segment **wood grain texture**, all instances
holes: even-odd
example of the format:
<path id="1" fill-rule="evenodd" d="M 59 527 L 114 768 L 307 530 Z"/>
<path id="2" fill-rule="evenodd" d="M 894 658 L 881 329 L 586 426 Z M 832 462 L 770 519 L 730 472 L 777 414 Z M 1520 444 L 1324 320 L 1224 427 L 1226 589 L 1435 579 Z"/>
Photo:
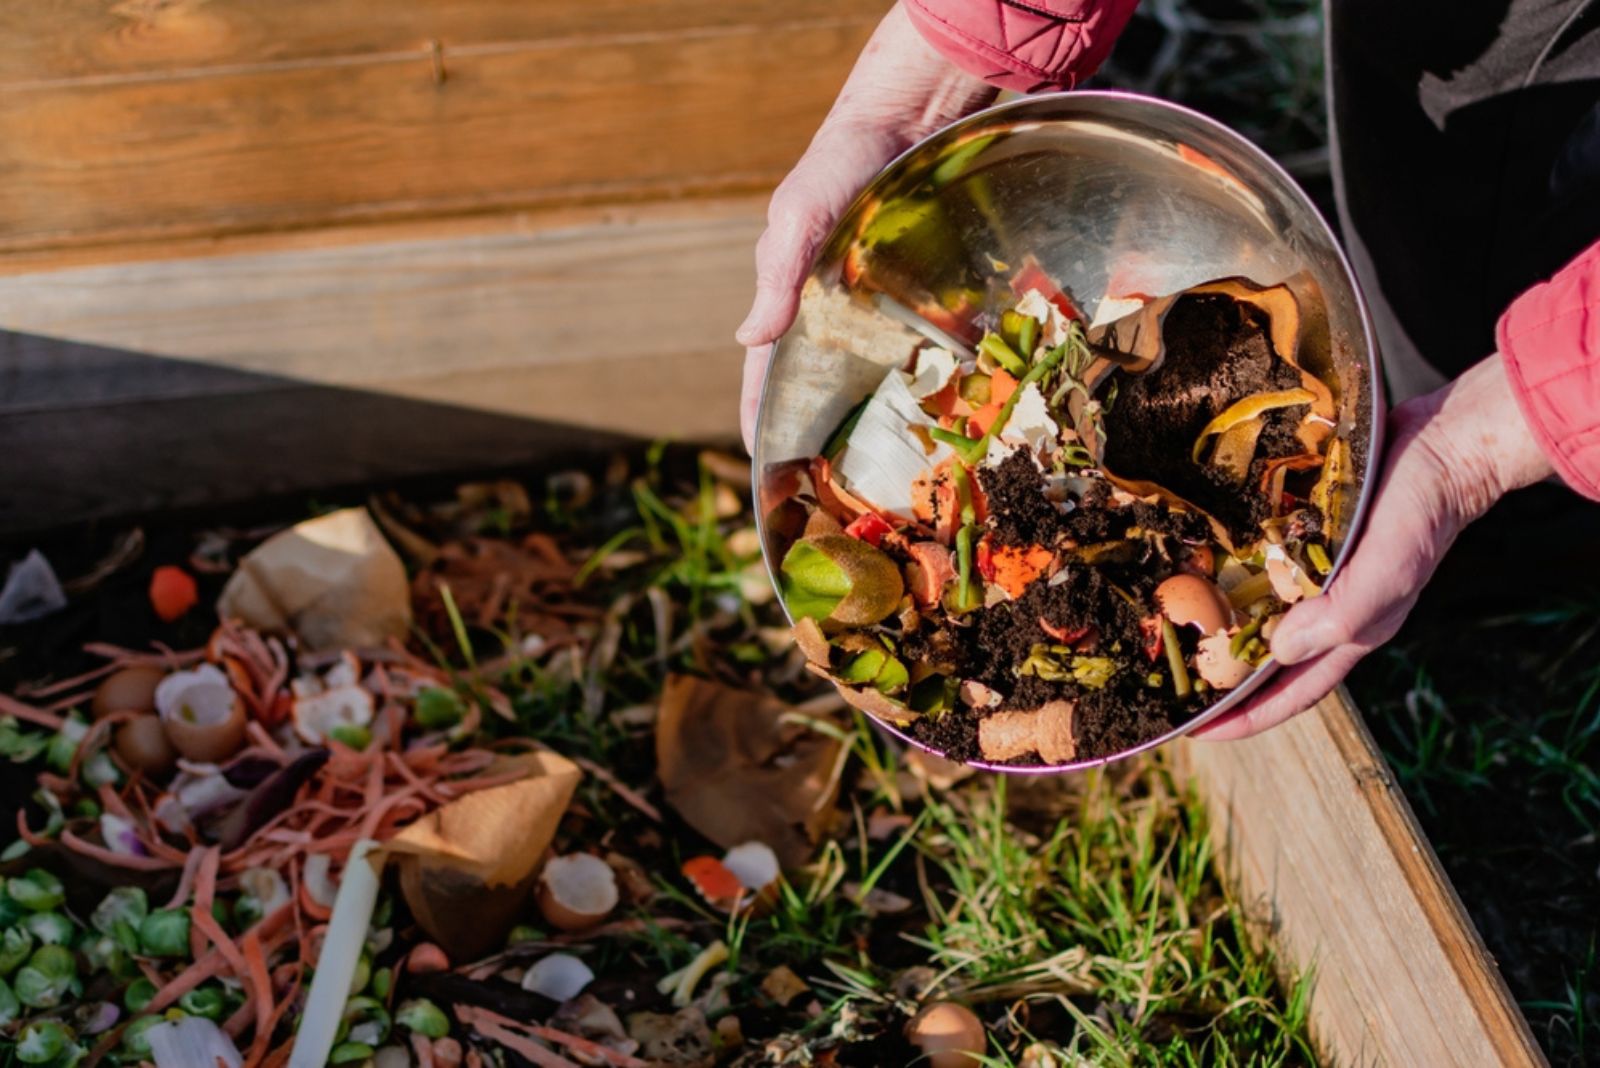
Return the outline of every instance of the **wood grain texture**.
<path id="1" fill-rule="evenodd" d="M 1547 1062 L 1346 692 L 1340 690 L 1284 726 L 1244 741 L 1227 743 L 1185 742 L 1176 747 L 1180 765 L 1190 773 L 1208 806 L 1225 871 L 1240 900 L 1270 922 L 1273 941 L 1286 965 L 1315 977 L 1310 1011 L 1313 1037 L 1324 1057 L 1341 1066 L 1542 1065 Z"/>
<path id="2" fill-rule="evenodd" d="M 0 4 L 0 86 L 79 79 L 101 80 L 246 65 L 425 50 L 436 40 L 447 51 L 491 42 L 530 41 L 735 27 L 823 19 L 857 20 L 869 6 L 854 0 L 489 0 L 337 0 L 277 0 L 268 4 L 245 0 L 51 0 L 47 3 Z"/>
<path id="3" fill-rule="evenodd" d="M 121 74 L 92 74 L 93 63 L 60 58 L 38 62 L 81 72 L 68 78 L 20 68 L 16 56 L 41 32 L 15 34 L 1 48 L 18 80 L 0 86 L 0 253 L 326 225 L 343 222 L 769 188 L 793 164 L 825 112 L 883 6 L 874 3 L 844 14 L 833 0 L 788 6 L 756 5 L 740 20 L 726 3 L 646 4 L 626 17 L 603 18 L 618 3 L 463 3 L 475 20 L 460 44 L 432 46 L 439 34 L 396 48 L 414 29 L 386 38 L 372 4 L 333 5 L 307 0 L 273 6 L 221 0 L 174 10 L 247 28 L 196 36 L 195 55 Z M 267 48 L 272 26 L 313 8 L 301 55 Z M 14 5 L 10 16 L 34 27 L 51 5 Z M 334 9 L 355 28 L 335 33 Z M 407 4 L 413 22 L 430 5 Z"/>
<path id="4" fill-rule="evenodd" d="M 736 434 L 740 350 L 730 339 L 752 292 L 751 248 L 763 224 L 763 200 L 755 198 L 640 209 L 555 228 L 484 219 L 443 236 L 63 270 L 0 278 L 0 458 L 0 529 L 19 529 L 389 477 L 536 462 L 561 440 L 732 439 Z"/>

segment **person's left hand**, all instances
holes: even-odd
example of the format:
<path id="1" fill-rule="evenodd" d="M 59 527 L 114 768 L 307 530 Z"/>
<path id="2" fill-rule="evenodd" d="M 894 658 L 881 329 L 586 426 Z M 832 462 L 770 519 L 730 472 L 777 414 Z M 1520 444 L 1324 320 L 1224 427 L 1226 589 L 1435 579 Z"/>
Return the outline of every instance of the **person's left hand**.
<path id="1" fill-rule="evenodd" d="M 1340 683 L 1360 659 L 1395 635 L 1457 534 L 1505 493 L 1549 476 L 1554 470 L 1531 433 L 1513 395 L 1499 355 L 1479 363 L 1445 388 L 1395 407 L 1387 423 L 1389 450 L 1354 553 L 1325 593 L 1300 603 L 1284 616 L 1271 641 L 1272 655 L 1283 666 L 1261 692 L 1240 708 L 1197 730 L 1193 736 L 1210 740 L 1238 739 L 1263 731 L 1305 710 Z"/>

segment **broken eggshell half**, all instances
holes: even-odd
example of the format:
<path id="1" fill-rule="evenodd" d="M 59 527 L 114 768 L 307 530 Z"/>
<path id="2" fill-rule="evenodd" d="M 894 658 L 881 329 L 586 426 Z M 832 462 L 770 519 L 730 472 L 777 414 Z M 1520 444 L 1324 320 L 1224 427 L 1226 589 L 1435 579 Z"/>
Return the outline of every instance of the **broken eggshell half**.
<path id="1" fill-rule="evenodd" d="M 543 916 L 552 926 L 567 932 L 581 931 L 598 925 L 615 909 L 619 901 L 619 893 L 614 870 L 602 859 L 585 852 L 554 857 L 546 863 L 538 881 L 537 902 Z"/>
<path id="2" fill-rule="evenodd" d="M 246 730 L 246 717 L 243 702 L 233 689 L 225 673 L 214 665 L 202 664 L 196 668 L 172 673 L 161 680 L 154 692 L 155 706 L 167 736 L 178 753 L 188 760 L 203 763 L 218 763 L 234 755 L 243 746 Z"/>

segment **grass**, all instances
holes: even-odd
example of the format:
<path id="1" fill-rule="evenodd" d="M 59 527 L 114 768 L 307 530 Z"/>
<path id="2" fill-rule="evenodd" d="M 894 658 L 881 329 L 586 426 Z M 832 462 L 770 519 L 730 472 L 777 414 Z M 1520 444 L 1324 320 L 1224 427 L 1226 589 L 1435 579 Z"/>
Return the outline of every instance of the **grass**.
<path id="1" fill-rule="evenodd" d="M 1356 690 L 1384 750 L 1553 1064 L 1586 1064 L 1600 1057 L 1600 973 L 1595 959 L 1600 920 L 1595 911 L 1600 802 L 1600 603 L 1534 595 L 1522 610 L 1441 622 L 1427 611 L 1356 677 Z"/>
<path id="2" fill-rule="evenodd" d="M 669 931 L 655 918 L 634 941 L 599 958 L 611 969 L 668 973 L 719 938 L 729 949 L 724 981 L 733 1007 L 760 1006 L 759 983 L 777 965 L 789 966 L 810 985 L 819 1007 L 813 1019 L 774 1038 L 817 1052 L 835 1048 L 839 1065 L 903 1063 L 908 1058 L 899 1030 L 928 987 L 975 1005 L 991 1028 L 993 1065 L 1306 1064 L 1315 1061 L 1306 1036 L 1306 979 L 1279 989 L 1273 959 L 1216 879 L 1202 810 L 1155 760 L 1110 771 L 1028 784 L 982 775 L 942 790 L 909 773 L 899 749 L 858 715 L 846 721 L 795 713 L 793 723 L 833 735 L 845 748 L 840 825 L 805 868 L 788 874 L 766 912 L 729 918 L 706 907 L 674 874 L 677 863 L 698 845 L 693 837 L 670 836 L 659 880 L 664 910 L 690 926 Z M 796 701 L 815 692 L 814 679 L 780 666 L 787 641 L 744 514 L 730 514 L 708 469 L 672 474 L 673 458 L 656 453 L 640 475 L 614 484 L 596 510 L 611 517 L 613 530 L 588 526 L 584 515 L 565 515 L 570 528 L 601 547 L 586 569 L 584 591 L 607 610 L 585 660 L 557 673 L 533 657 L 517 656 L 524 636 L 509 626 L 488 636 L 508 663 L 501 682 L 517 715 L 509 730 L 536 734 L 566 752 L 594 759 L 634 784 L 650 778 L 649 726 L 627 726 L 618 714 L 650 704 L 666 670 L 689 671 L 773 689 Z M 591 782 L 581 796 L 589 818 L 624 842 L 646 828 L 608 791 Z M 600 566 L 614 553 L 642 554 L 627 568 Z M 871 834 L 874 817 L 898 818 L 893 834 Z"/>

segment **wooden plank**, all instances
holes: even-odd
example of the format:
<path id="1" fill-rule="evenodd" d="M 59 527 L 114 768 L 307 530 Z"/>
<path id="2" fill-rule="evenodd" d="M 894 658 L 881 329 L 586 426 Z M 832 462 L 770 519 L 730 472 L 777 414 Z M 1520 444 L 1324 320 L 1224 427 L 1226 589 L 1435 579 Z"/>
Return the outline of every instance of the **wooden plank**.
<path id="1" fill-rule="evenodd" d="M 854 14 L 616 34 L 467 44 L 443 53 L 442 67 L 428 48 L 177 71 L 138 77 L 18 83 L 0 91 L 0 253 L 322 225 L 343 222 L 770 188 L 801 153 L 878 16 L 874 4 Z"/>
<path id="2" fill-rule="evenodd" d="M 389 0 L 277 0 L 271 3 L 242 0 L 53 0 L 49 3 L 0 4 L 0 93 L 10 84 L 83 79 L 99 80 L 210 68 L 391 52 L 416 52 L 436 40 L 445 51 L 488 42 L 526 41 L 790 23 L 818 19 L 857 19 L 864 9 L 859 0 L 435 0 L 424 3 L 394 3 Z"/>
<path id="3" fill-rule="evenodd" d="M 1225 872 L 1240 900 L 1270 921 L 1273 940 L 1286 966 L 1315 977 L 1310 1006 L 1312 1035 L 1325 1059 L 1343 1065 L 1543 1065 L 1546 1060 L 1347 694 L 1341 689 L 1290 723 L 1248 740 L 1228 743 L 1181 742 L 1176 754 L 1206 800 Z"/>
<path id="4" fill-rule="evenodd" d="M 556 227 L 498 226 L 491 220 L 441 236 L 64 270 L 0 278 L 0 421 L 0 530 L 20 531 L 95 517 L 225 501 L 377 478 L 533 462 L 564 439 L 731 439 L 737 432 L 737 389 L 741 352 L 731 337 L 752 291 L 751 248 L 763 222 L 761 197 L 639 210 Z M 409 425 L 418 440 L 396 444 Z"/>

